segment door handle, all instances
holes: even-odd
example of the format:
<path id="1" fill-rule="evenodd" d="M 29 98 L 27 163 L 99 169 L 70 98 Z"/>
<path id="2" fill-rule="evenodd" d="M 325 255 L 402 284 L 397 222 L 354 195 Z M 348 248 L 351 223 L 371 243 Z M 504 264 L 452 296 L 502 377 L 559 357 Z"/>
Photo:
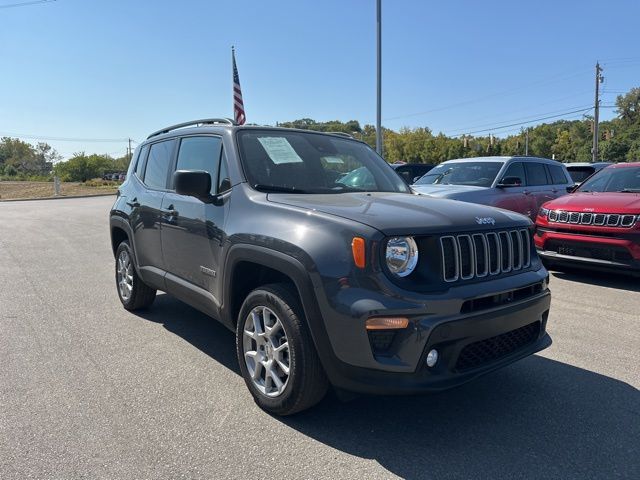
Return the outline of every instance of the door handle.
<path id="1" fill-rule="evenodd" d="M 133 208 L 137 208 L 141 205 L 140 204 L 137 200 L 137 197 L 135 197 L 130 201 L 132 202 L 126 202 L 127 205 Z"/>
<path id="2" fill-rule="evenodd" d="M 180 215 L 179 214 L 177 210 L 176 211 L 173 205 L 170 205 L 167 209 L 163 209 L 161 210 L 162 214 L 168 217 L 172 217 Z"/>

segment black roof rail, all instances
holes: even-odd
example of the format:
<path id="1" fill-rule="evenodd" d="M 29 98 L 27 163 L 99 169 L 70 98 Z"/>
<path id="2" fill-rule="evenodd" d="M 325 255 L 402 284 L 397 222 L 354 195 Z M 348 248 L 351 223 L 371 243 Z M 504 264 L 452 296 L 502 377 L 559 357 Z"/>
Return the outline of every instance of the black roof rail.
<path id="1" fill-rule="evenodd" d="M 354 139 L 354 136 L 348 133 L 344 132 L 327 132 L 327 133 L 335 135 L 349 138 Z"/>
<path id="2" fill-rule="evenodd" d="M 197 125 L 211 124 L 215 124 L 236 125 L 234 121 L 228 118 L 212 118 L 208 119 L 203 119 L 186 122 L 170 126 L 157 131 L 149 135 L 147 139 L 181 128 Z"/>

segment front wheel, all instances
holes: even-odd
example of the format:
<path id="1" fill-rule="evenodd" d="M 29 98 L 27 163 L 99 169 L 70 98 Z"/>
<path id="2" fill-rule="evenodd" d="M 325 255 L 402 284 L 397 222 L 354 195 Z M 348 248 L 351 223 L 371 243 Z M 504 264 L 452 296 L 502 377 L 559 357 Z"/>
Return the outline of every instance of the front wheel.
<path id="1" fill-rule="evenodd" d="M 324 396 L 328 387 L 328 381 L 322 367 L 305 321 L 303 312 L 297 297 L 286 284 L 271 284 L 259 288 L 251 292 L 244 301 L 239 315 L 236 331 L 236 343 L 238 360 L 243 377 L 256 402 L 262 409 L 277 415 L 289 415 L 307 409 L 319 402 Z"/>

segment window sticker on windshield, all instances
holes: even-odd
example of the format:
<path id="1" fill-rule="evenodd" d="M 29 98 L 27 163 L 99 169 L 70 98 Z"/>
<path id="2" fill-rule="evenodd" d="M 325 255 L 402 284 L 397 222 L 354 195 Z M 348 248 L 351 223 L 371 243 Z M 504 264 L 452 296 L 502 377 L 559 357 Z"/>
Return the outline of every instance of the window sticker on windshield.
<path id="1" fill-rule="evenodd" d="M 344 160 L 339 157 L 331 156 L 324 156 L 326 157 L 322 157 L 322 158 L 326 163 L 333 164 L 344 164 Z"/>
<path id="2" fill-rule="evenodd" d="M 258 139 L 270 158 L 275 164 L 298 163 L 304 162 L 295 151 L 286 138 L 280 137 L 259 137 Z"/>

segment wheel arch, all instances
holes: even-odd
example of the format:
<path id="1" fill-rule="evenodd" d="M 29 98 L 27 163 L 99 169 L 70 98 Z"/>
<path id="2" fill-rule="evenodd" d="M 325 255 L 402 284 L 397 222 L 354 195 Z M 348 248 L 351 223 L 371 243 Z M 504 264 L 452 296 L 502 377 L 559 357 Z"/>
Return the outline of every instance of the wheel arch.
<path id="1" fill-rule="evenodd" d="M 268 283 L 288 283 L 295 289 L 301 304 L 309 330 L 319 356 L 324 365 L 329 353 L 333 351 L 324 326 L 320 309 L 315 296 L 314 285 L 307 268 L 299 260 L 281 252 L 260 246 L 248 244 L 235 244 L 229 251 L 224 265 L 223 298 L 221 311 L 224 322 L 227 326 L 235 331 L 235 327 L 240 308 L 245 297 L 251 290 Z M 249 271 L 258 273 L 257 278 L 246 282 L 246 275 Z"/>

